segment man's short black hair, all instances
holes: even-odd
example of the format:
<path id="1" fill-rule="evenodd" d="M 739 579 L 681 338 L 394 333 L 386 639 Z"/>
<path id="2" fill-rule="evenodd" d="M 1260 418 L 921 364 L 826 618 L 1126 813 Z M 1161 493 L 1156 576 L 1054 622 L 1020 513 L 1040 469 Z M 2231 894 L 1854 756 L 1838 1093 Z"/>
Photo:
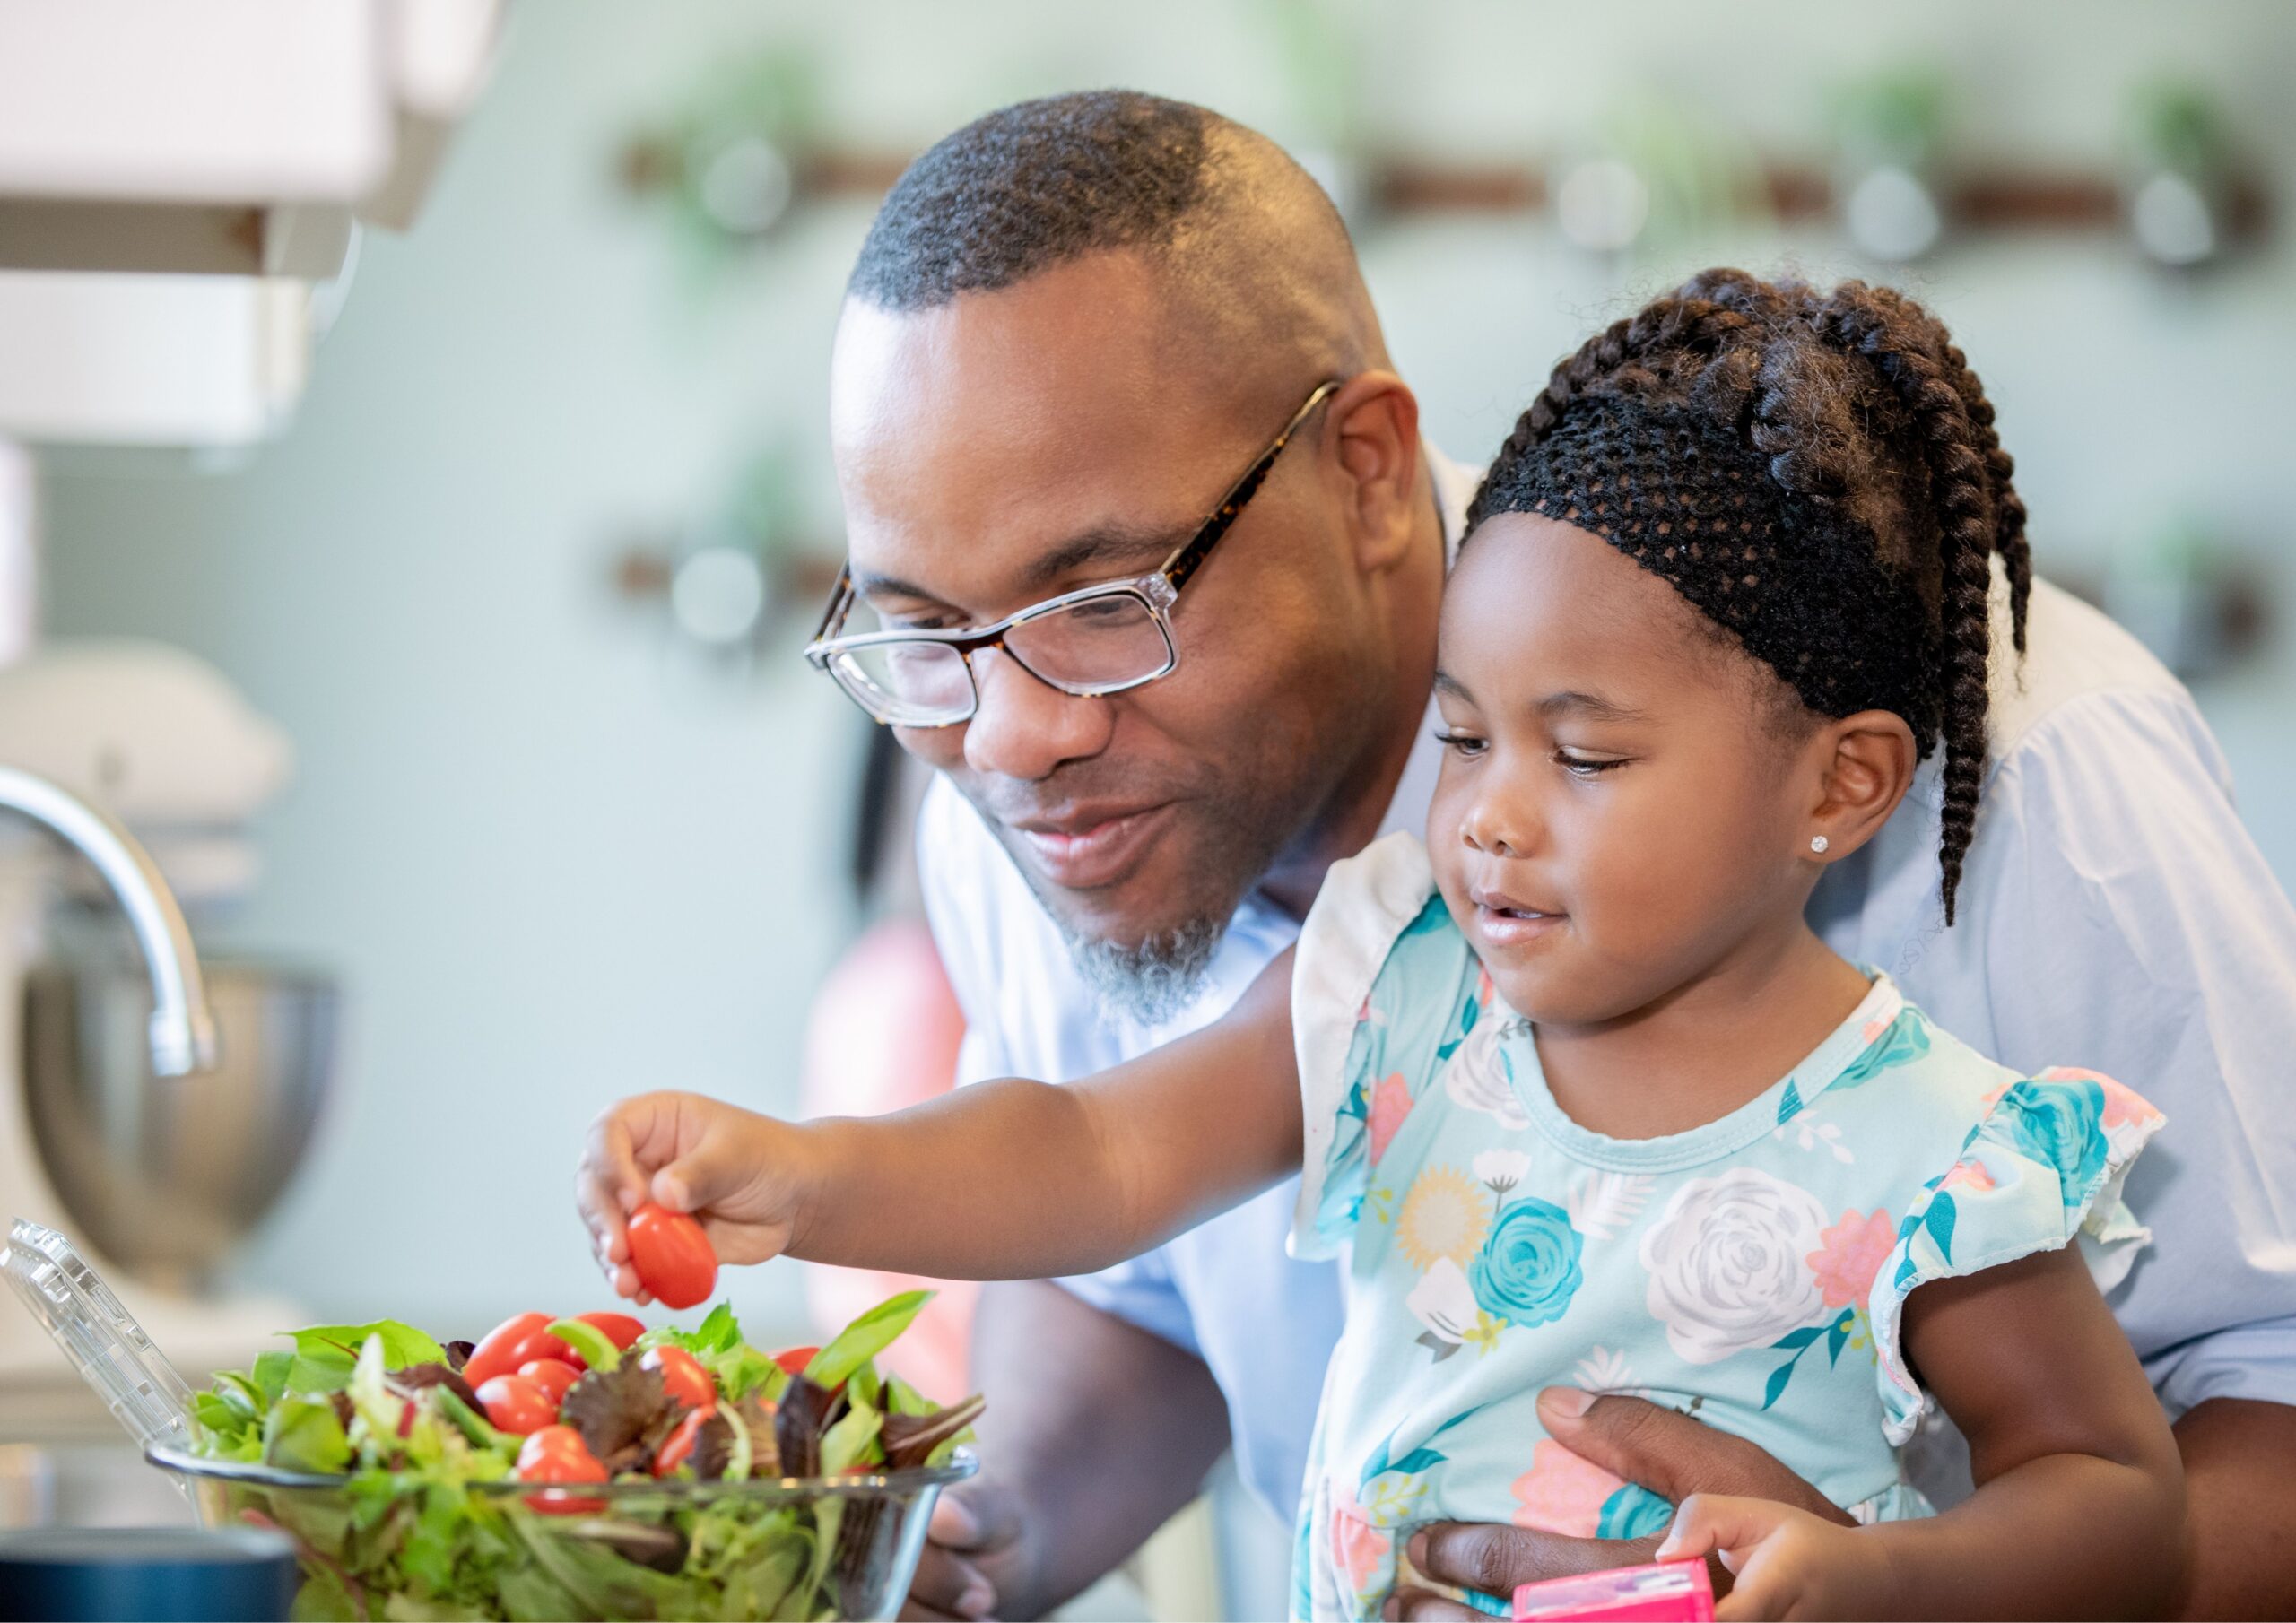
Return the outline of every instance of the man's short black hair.
<path id="1" fill-rule="evenodd" d="M 874 221 L 848 283 L 848 295 L 897 313 L 945 305 L 961 291 L 998 290 L 1090 253 L 1119 249 L 1155 249 L 1170 244 L 1180 223 L 1206 202 L 1219 116 L 1193 105 L 1135 91 L 1112 90 L 1072 93 L 1019 103 L 988 114 L 941 140 L 910 164 L 891 191 Z"/>

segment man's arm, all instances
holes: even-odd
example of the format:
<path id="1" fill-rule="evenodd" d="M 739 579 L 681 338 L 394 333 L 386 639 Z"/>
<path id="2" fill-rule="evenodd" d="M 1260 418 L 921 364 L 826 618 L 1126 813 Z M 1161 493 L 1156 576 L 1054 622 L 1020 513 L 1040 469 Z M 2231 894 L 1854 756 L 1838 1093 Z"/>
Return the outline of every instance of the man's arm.
<path id="1" fill-rule="evenodd" d="M 977 1312 L 974 1344 L 976 1383 L 990 1400 L 982 1440 L 983 1474 L 944 1496 L 912 1588 L 909 1616 L 1031 1619 L 1074 1596 L 1124 1559 L 1194 1497 L 1228 1443 L 1227 1409 L 1208 1368 L 1193 1354 L 1044 1281 L 990 1286 Z"/>
<path id="2" fill-rule="evenodd" d="M 2292 1555 L 2291 1530 L 2296 1528 L 2296 1407 L 2273 1402 L 2227 1398 L 2206 1401 L 2188 1411 L 2174 1428 L 2186 1474 L 2190 1538 L 2185 1577 L 2171 1615 L 2193 1619 L 2296 1618 L 2296 1555 Z"/>

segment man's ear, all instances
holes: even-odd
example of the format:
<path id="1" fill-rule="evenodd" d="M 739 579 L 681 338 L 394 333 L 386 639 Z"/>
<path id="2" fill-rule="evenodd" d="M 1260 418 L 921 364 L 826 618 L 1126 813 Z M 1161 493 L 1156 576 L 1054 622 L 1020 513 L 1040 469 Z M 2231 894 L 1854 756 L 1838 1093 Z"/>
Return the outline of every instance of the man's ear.
<path id="1" fill-rule="evenodd" d="M 1349 379 L 1332 397 L 1326 410 L 1354 518 L 1359 566 L 1367 573 L 1381 573 L 1395 568 L 1409 556 L 1422 472 L 1417 402 L 1408 386 L 1392 372 L 1373 369 Z"/>
<path id="2" fill-rule="evenodd" d="M 1903 718 L 1888 711 L 1868 710 L 1823 725 L 1811 744 L 1820 773 L 1820 795 L 1809 812 L 1800 855 L 1812 861 L 1832 862 L 1859 848 L 1883 827 L 1907 793 L 1918 763 L 1918 752 L 1910 727 Z M 1811 845 L 1814 838 L 1823 838 L 1822 850 Z"/>

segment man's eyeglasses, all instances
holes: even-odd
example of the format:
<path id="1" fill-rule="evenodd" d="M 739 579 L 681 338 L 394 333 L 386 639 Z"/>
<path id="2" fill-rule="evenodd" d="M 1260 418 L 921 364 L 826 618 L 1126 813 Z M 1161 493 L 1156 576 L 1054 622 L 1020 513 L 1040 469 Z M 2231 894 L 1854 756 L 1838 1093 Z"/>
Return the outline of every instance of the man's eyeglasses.
<path id="1" fill-rule="evenodd" d="M 848 565 L 804 657 L 829 673 L 858 705 L 882 724 L 911 728 L 944 727 L 967 722 L 978 710 L 978 692 L 970 656 L 981 649 L 996 647 L 1037 679 L 1062 692 L 1081 697 L 1109 696 L 1157 681 L 1176 668 L 1178 656 L 1169 614 L 1178 595 L 1263 484 L 1283 450 L 1310 412 L 1341 386 L 1335 378 L 1320 384 L 1196 531 L 1152 575 L 1088 586 L 1044 600 L 987 627 L 944 629 L 900 629 L 839 635 L 857 600 Z"/>

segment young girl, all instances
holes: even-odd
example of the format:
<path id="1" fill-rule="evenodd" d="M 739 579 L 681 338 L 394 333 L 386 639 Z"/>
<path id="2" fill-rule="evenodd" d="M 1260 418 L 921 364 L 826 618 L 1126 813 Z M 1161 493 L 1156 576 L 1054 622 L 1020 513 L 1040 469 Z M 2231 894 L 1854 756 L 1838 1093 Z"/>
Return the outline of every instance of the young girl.
<path id="1" fill-rule="evenodd" d="M 1882 975 L 1835 958 L 1802 916 L 1819 874 L 1877 833 L 1937 744 L 1944 906 L 1949 924 L 1984 772 L 1992 556 L 2005 564 L 2010 633 L 2021 651 L 2029 572 L 2020 506 L 1979 384 L 1935 319 L 1900 296 L 1850 282 L 1829 294 L 1714 271 L 1604 333 L 1561 366 L 1500 451 L 1476 500 L 1443 608 L 1437 690 L 1448 753 L 1422 844 L 1396 835 L 1333 867 L 1297 945 L 1215 1026 L 1071 1087 L 996 1081 L 892 1118 L 788 1124 L 683 1094 L 629 1100 L 603 1119 L 583 1171 L 584 1203 L 617 1289 L 635 1293 L 622 1219 L 645 1199 L 701 1213 L 728 1261 L 792 1255 L 950 1276 L 1048 1276 L 1108 1266 L 1304 1167 L 1293 1250 L 1346 1259 L 1350 1318 L 1328 1371 L 1301 1515 L 1295 1605 L 1318 1616 L 1378 1617 L 1412 1528 L 1431 1521 L 1508 1522 L 1587 1536 L 1668 1535 L 1663 1555 L 1720 1554 L 1732 1617 L 2122 1615 L 2164 1604 L 2182 1536 L 2182 1478 L 2165 1419 L 2101 1298 L 2145 1237 L 2118 1192 L 2161 1115 L 2128 1089 L 2080 1070 L 2019 1077 L 1936 1030 Z M 1764 1501 L 1694 1498 L 1677 1507 L 1580 1462 L 1546 1436 L 1540 1413 L 1573 1391 L 1633 1391 L 1757 1443 L 1852 1514 L 1853 1526 Z M 1904 1478 L 1898 1454 L 1934 1398 L 1970 1437 L 1977 1494 L 1937 1515 Z"/>

